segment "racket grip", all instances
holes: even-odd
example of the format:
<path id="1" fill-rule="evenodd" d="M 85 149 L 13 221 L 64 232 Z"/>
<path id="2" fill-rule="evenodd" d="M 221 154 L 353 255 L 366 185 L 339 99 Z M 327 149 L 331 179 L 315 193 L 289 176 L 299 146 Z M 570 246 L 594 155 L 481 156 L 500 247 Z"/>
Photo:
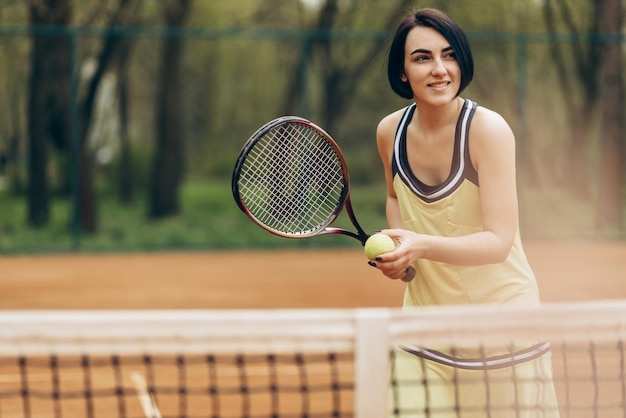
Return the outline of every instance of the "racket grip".
<path id="1" fill-rule="evenodd" d="M 405 274 L 401 279 L 402 281 L 407 283 L 410 282 L 414 279 L 416 272 L 414 267 L 411 266 L 406 269 Z"/>

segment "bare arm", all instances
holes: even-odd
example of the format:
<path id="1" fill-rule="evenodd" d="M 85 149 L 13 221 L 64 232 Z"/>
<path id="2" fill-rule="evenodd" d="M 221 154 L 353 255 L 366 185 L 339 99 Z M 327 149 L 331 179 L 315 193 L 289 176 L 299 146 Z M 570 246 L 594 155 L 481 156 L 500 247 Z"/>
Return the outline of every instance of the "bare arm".
<path id="1" fill-rule="evenodd" d="M 385 175 L 387 195 L 386 196 L 386 211 L 387 223 L 389 228 L 401 229 L 403 227 L 396 195 L 393 186 L 393 181 L 391 165 L 393 149 L 393 143 L 395 135 L 395 130 L 401 115 L 399 111 L 383 119 L 378 125 L 376 134 L 378 151 L 383 164 Z"/>

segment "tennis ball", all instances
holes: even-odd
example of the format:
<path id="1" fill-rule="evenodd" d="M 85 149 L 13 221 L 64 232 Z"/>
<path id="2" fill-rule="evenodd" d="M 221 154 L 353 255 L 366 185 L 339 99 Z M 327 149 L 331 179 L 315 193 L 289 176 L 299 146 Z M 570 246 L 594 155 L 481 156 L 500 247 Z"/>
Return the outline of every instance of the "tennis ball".
<path id="1" fill-rule="evenodd" d="M 392 238 L 385 234 L 381 233 L 376 233 L 368 238 L 364 246 L 364 249 L 366 257 L 371 260 L 375 260 L 381 254 L 393 251 L 395 248 L 395 244 Z"/>

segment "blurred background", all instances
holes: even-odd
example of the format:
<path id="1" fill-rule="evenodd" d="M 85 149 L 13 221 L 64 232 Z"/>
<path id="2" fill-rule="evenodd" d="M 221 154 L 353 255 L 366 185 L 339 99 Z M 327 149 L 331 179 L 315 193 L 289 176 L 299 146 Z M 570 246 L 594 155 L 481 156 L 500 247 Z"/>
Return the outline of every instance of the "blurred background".
<path id="1" fill-rule="evenodd" d="M 384 178 L 375 143 L 375 127 L 383 116 L 409 103 L 393 94 L 386 79 L 386 52 L 397 21 L 412 7 L 433 6 L 448 12 L 467 32 L 475 58 L 476 78 L 462 95 L 503 114 L 517 134 L 521 235 L 536 239 L 589 238 L 601 240 L 625 240 L 624 54 L 624 0 L 227 0 L 0 0 L 0 254 L 75 252 L 265 248 L 355 245 L 352 240 L 332 237 L 293 241 L 274 237 L 251 224 L 237 208 L 231 194 L 231 172 L 242 145 L 261 124 L 285 114 L 304 116 L 326 129 L 341 145 L 350 169 L 355 210 L 366 231 L 384 227 Z"/>

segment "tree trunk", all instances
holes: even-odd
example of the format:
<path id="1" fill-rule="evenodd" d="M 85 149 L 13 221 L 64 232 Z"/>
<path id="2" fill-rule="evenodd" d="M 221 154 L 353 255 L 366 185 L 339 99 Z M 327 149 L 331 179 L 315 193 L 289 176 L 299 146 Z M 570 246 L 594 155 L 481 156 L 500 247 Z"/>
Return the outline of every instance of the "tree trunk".
<path id="1" fill-rule="evenodd" d="M 98 218 L 94 180 L 94 157 L 87 141 L 89 130 L 93 116 L 99 85 L 114 61 L 119 58 L 126 41 L 117 35 L 105 36 L 101 50 L 98 56 L 96 68 L 92 77 L 88 81 L 85 96 L 80 105 L 80 126 L 79 133 L 80 137 L 79 178 L 79 219 L 81 231 L 89 233 L 95 232 L 98 227 Z M 128 24 L 130 13 L 135 2 L 131 0 L 121 0 L 109 22 L 110 26 Z"/>
<path id="2" fill-rule="evenodd" d="M 546 0 L 543 8 L 545 21 L 551 41 L 549 46 L 559 75 L 558 80 L 567 108 L 570 128 L 568 132 L 570 139 L 567 151 L 568 165 L 574 168 L 570 173 L 558 179 L 578 198 L 584 198 L 588 196 L 592 188 L 590 182 L 591 163 L 589 159 L 589 134 L 591 127 L 590 122 L 598 109 L 600 80 L 598 63 L 602 52 L 600 44 L 576 37 L 570 43 L 564 44 L 558 40 L 557 14 L 559 15 L 572 35 L 591 34 L 598 32 L 601 23 L 597 8 L 599 2 L 595 2 L 595 8 L 592 15 L 590 27 L 582 29 L 571 19 L 573 6 L 566 2 Z M 580 105 L 571 98 L 572 92 L 577 84 L 582 88 L 583 99 Z M 566 52 L 573 57 L 573 65 L 567 63 L 565 56 Z"/>
<path id="3" fill-rule="evenodd" d="M 69 40 L 67 35 L 49 35 L 41 36 L 34 34 L 31 61 L 30 90 L 28 108 L 28 128 L 29 132 L 28 165 L 27 223 L 35 227 L 43 227 L 49 222 L 50 201 L 47 175 L 48 153 L 48 141 L 52 140 L 58 149 L 67 150 L 69 141 Z M 64 26 L 70 23 L 71 11 L 68 0 L 48 0 L 39 2 L 32 2 L 29 9 L 31 25 L 46 24 Z"/>
<path id="4" fill-rule="evenodd" d="M 134 199 L 134 187 L 132 169 L 132 154 L 128 130 L 129 112 L 129 92 L 128 67 L 131 44 L 129 39 L 123 47 L 120 56 L 117 69 L 118 95 L 118 113 L 120 121 L 120 156 L 119 179 L 119 193 L 120 201 L 125 205 L 130 205 Z"/>
<path id="5" fill-rule="evenodd" d="M 604 44 L 602 62 L 601 137 L 601 159 L 598 178 L 599 192 L 596 214 L 596 225 L 599 232 L 613 236 L 622 236 L 624 224 L 624 208 L 623 204 L 624 194 L 624 123 L 622 118 L 624 110 L 623 61 L 621 47 L 619 40 L 623 13 L 621 0 L 606 0 L 600 3 L 601 25 L 601 31 L 609 37 Z"/>
<path id="6" fill-rule="evenodd" d="M 28 153 L 27 221 L 29 225 L 36 227 L 43 227 L 48 223 L 50 207 L 49 191 L 46 171 L 47 159 L 46 129 L 45 124 L 41 123 L 43 118 L 46 100 L 43 87 L 45 81 L 42 76 L 45 57 L 37 52 L 41 49 L 36 38 L 33 48 L 31 66 L 30 95 L 28 109 L 29 142 Z"/>
<path id="7" fill-rule="evenodd" d="M 165 39 L 161 57 L 160 76 L 156 106 L 156 125 L 157 145 L 152 167 L 150 183 L 150 204 L 148 213 L 151 218 L 161 218 L 177 214 L 179 210 L 179 192 L 183 174 L 183 153 L 182 126 L 183 110 L 181 104 L 181 85 L 180 75 L 182 60 L 183 39 L 176 36 L 170 36 Z M 182 26 L 188 17 L 191 0 L 165 2 L 165 6 L 167 26 L 171 28 Z"/>
<path id="8" fill-rule="evenodd" d="M 337 47 L 337 43 L 328 38 L 315 43 L 321 56 L 317 57 L 324 63 L 322 100 L 321 119 L 322 126 L 330 132 L 334 132 L 339 121 L 347 110 L 354 92 L 365 74 L 372 60 L 379 52 L 384 42 L 373 42 L 370 48 L 361 55 L 348 66 L 344 65 L 333 57 L 333 48 Z M 331 30 L 340 13 L 340 6 L 338 0 L 327 0 L 320 12 L 317 29 L 322 30 Z M 393 27 L 400 16 L 412 2 L 412 0 L 398 0 L 393 12 L 389 14 L 383 27 Z"/>

